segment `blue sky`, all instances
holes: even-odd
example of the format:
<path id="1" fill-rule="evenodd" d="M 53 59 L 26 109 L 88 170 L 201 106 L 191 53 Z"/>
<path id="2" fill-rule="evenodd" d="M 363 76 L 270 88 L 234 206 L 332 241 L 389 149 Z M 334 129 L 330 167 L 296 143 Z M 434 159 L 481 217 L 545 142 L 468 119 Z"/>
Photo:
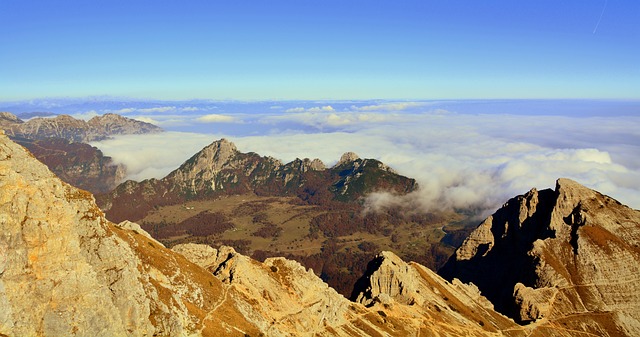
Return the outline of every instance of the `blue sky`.
<path id="1" fill-rule="evenodd" d="M 0 102 L 45 97 L 78 97 L 101 95 L 162 99 L 435 99 L 478 98 L 588 98 L 640 99 L 640 0 L 532 1 L 459 1 L 332 1 L 64 1 L 0 0 Z"/>

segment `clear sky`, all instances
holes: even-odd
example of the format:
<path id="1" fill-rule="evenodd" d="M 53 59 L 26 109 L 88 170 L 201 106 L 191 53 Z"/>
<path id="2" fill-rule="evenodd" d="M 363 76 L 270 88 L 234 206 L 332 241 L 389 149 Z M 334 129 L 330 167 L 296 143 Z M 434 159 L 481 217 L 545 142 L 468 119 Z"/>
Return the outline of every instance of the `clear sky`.
<path id="1" fill-rule="evenodd" d="M 607 98 L 640 99 L 640 0 L 462 0 L 416 1 L 396 0 L 380 1 L 312 0 L 138 1 L 66 1 L 0 0 L 0 101 L 50 97 L 105 95 L 162 99 L 360 99 L 525 98 Z"/>

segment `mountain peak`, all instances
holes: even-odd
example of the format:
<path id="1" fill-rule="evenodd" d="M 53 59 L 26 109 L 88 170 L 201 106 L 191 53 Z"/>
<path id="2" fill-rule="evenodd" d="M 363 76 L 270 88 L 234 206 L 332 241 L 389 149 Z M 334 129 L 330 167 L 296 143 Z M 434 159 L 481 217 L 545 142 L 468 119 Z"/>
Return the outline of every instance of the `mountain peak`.
<path id="1" fill-rule="evenodd" d="M 493 302 L 498 310 L 522 322 L 527 322 L 543 318 L 552 320 L 587 311 L 602 312 L 615 322 L 618 315 L 624 314 L 633 319 L 632 329 L 640 330 L 640 292 L 636 282 L 640 263 L 640 212 L 624 206 L 615 200 L 569 179 L 557 179 L 555 190 L 534 190 L 511 199 L 500 209 L 481 223 L 468 237 L 439 272 L 447 279 L 457 278 L 465 282 L 473 282 L 489 300 Z"/>
<path id="2" fill-rule="evenodd" d="M 195 154 L 188 162 L 194 159 L 197 167 L 204 169 L 203 165 L 207 165 L 212 171 L 219 171 L 225 163 L 227 163 L 234 155 L 238 153 L 237 147 L 231 142 L 224 138 L 215 141 L 201 150 L 201 151 Z"/>
<path id="3" fill-rule="evenodd" d="M 22 120 L 15 115 L 9 112 L 0 112 L 0 124 L 1 126 L 3 122 L 6 123 L 6 122 L 13 123 L 24 123 Z"/>
<path id="4" fill-rule="evenodd" d="M 351 163 L 361 158 L 355 153 L 353 152 L 347 152 L 343 154 L 340 159 L 335 166 L 340 166 L 346 164 Z"/>

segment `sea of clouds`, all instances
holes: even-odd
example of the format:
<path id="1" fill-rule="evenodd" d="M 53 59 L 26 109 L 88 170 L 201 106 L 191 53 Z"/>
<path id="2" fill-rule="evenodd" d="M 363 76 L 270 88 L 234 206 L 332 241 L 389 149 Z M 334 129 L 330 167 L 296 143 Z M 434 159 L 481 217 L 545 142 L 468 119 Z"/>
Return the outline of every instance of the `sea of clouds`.
<path id="1" fill-rule="evenodd" d="M 241 152 L 253 152 L 278 158 L 285 162 L 298 158 L 319 158 L 329 166 L 334 164 L 344 152 L 353 151 L 362 157 L 381 160 L 402 174 L 416 179 L 421 187 L 418 191 L 402 198 L 382 191 L 369 197 L 366 203 L 375 208 L 399 203 L 420 210 L 460 209 L 473 211 L 482 216 L 489 214 L 510 198 L 534 188 L 553 188 L 557 178 L 567 177 L 609 195 L 634 208 L 640 208 L 640 102 L 558 101 L 398 102 L 233 102 L 161 107 L 122 108 L 125 115 L 162 126 L 170 131 L 162 134 L 122 136 L 92 144 L 128 167 L 130 179 L 161 178 L 205 146 L 223 137 L 233 141 Z"/>

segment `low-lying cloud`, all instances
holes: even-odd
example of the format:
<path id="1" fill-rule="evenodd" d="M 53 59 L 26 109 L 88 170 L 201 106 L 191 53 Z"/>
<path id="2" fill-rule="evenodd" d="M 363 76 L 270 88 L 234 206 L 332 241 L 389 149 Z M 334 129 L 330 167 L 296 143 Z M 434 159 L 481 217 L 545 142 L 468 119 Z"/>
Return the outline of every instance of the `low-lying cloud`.
<path id="1" fill-rule="evenodd" d="M 297 113 L 273 113 L 258 117 L 252 115 L 255 136 L 224 136 L 236 143 L 240 151 L 273 156 L 287 162 L 297 157 L 319 158 L 329 165 L 334 164 L 343 152 L 352 151 L 363 157 L 379 159 L 404 175 L 417 179 L 421 189 L 407 196 L 399 197 L 382 192 L 371 195 L 366 204 L 375 208 L 393 204 L 407 205 L 426 211 L 449 209 L 472 209 L 484 215 L 494 210 L 511 197 L 525 192 L 534 187 L 540 189 L 553 187 L 557 178 L 567 177 L 609 195 L 634 208 L 640 207 L 640 117 L 629 116 L 607 117 L 587 117 L 520 115 L 490 115 L 450 113 L 441 109 L 428 110 L 428 105 L 422 113 L 381 112 L 381 107 L 371 108 L 363 107 L 348 112 L 303 110 Z M 128 166 L 133 178 L 162 177 L 207 144 L 222 137 L 224 129 L 218 129 L 219 134 L 169 133 L 159 135 L 127 136 L 94 144 L 107 154 Z"/>
<path id="2" fill-rule="evenodd" d="M 196 121 L 204 123 L 232 123 L 238 121 L 235 117 L 227 115 L 217 114 L 208 114 L 199 117 L 195 119 Z"/>
<path id="3" fill-rule="evenodd" d="M 327 112 L 335 112 L 335 110 L 332 106 L 328 105 L 324 106 L 312 107 L 310 108 L 298 107 L 286 109 L 285 112 L 290 113 L 297 113 L 308 112 L 312 113 Z"/>
<path id="4" fill-rule="evenodd" d="M 161 178 L 177 168 L 184 162 L 207 145 L 213 141 L 212 136 L 193 133 L 175 132 L 165 132 L 156 134 L 140 135 L 123 135 L 110 139 L 91 143 L 91 145 L 98 147 L 104 154 L 113 158 L 116 163 L 123 164 L 127 167 L 128 179 L 139 181 L 151 178 Z"/>

